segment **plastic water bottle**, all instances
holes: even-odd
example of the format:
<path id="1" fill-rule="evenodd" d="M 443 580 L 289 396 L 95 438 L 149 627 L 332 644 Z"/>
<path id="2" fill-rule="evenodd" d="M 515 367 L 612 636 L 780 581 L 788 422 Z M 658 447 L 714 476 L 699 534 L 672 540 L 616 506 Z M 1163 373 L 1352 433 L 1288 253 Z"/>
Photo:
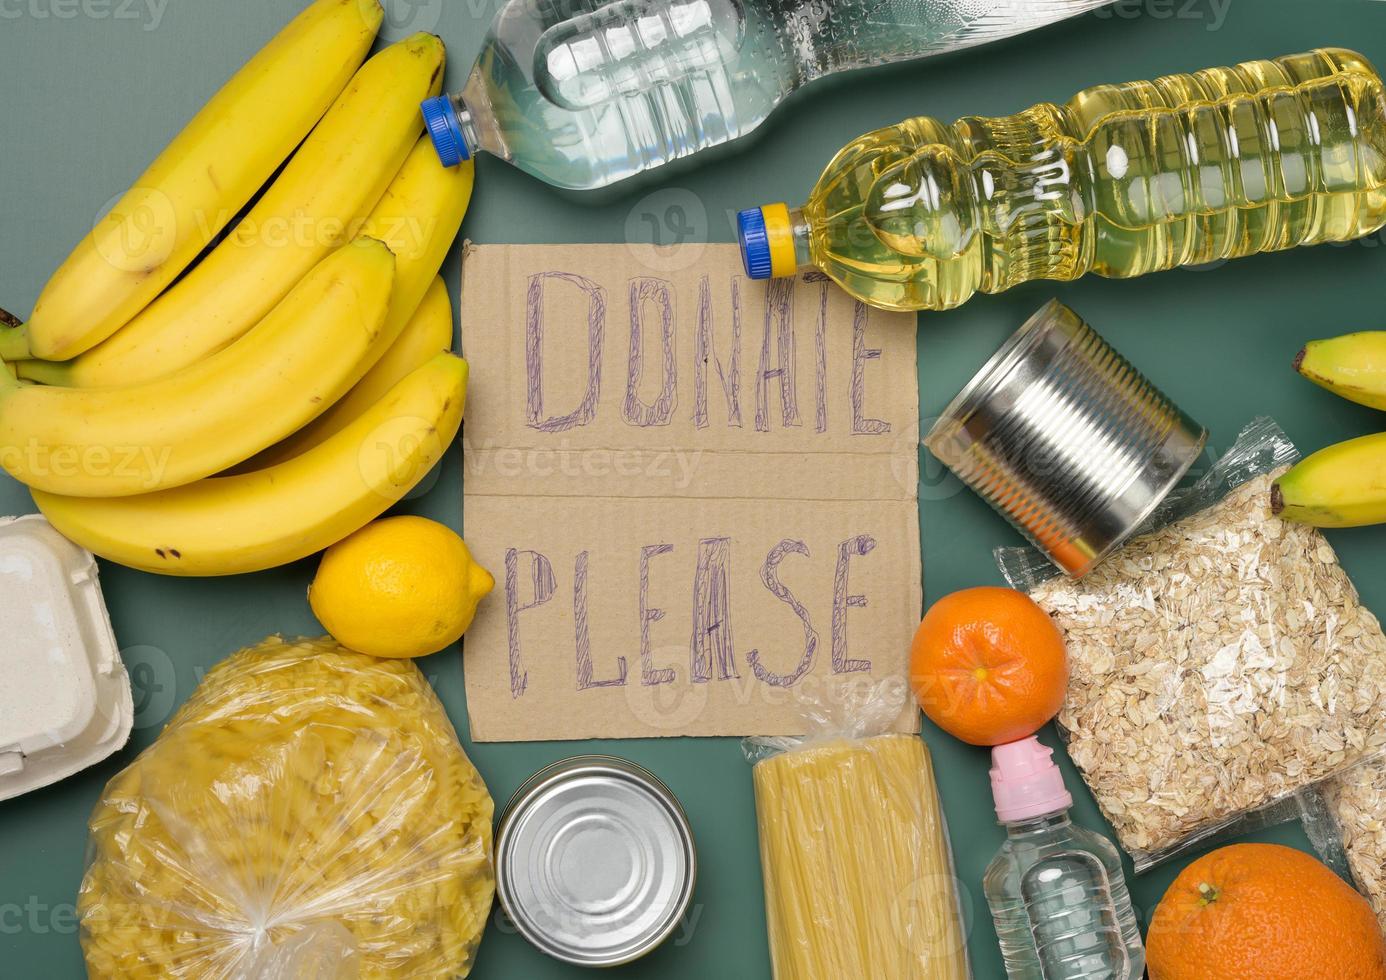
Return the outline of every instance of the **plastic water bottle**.
<path id="1" fill-rule="evenodd" d="M 596 188 L 751 132 L 796 88 L 831 73 L 921 57 L 1007 37 L 1101 6 L 1112 0 L 614 0 L 511 0 L 498 13 L 462 92 L 425 102 L 425 117 L 443 163 L 453 165 L 483 149 L 558 187 Z"/>
<path id="2" fill-rule="evenodd" d="M 829 164 L 803 208 L 791 210 L 780 204 L 743 211 L 738 219 L 748 274 L 757 278 L 790 275 L 801 265 L 818 266 L 852 295 L 889 309 L 949 309 L 979 292 L 995 293 L 1034 279 L 1072 280 L 1088 272 L 1117 278 L 1299 246 L 1346 240 L 1372 233 L 1386 224 L 1386 94 L 1381 77 L 1363 56 L 1341 49 L 1321 49 L 1303 54 L 1084 90 L 1063 106 L 1045 102 L 1007 118 L 966 117 L 950 125 L 922 116 L 864 135 L 845 147 Z"/>
<path id="3" fill-rule="evenodd" d="M 993 748 L 990 776 L 998 819 L 1007 829 L 1007 840 L 986 871 L 983 886 L 992 913 L 1009 980 L 1139 980 L 1145 969 L 1145 954 L 1116 847 L 1106 838 L 1071 823 L 1067 812 L 1073 803 L 1049 750 L 1033 737 Z"/>

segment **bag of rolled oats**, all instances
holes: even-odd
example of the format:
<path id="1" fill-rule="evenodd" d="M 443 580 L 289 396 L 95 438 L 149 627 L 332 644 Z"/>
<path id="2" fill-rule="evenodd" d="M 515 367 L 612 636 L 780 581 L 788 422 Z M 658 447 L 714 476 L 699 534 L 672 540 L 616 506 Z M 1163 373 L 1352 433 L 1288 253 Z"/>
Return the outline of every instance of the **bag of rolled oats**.
<path id="1" fill-rule="evenodd" d="M 1386 759 L 1377 759 L 1352 768 L 1299 796 L 1300 816 L 1307 835 L 1322 861 L 1350 883 L 1368 899 L 1382 927 L 1386 931 Z"/>
<path id="2" fill-rule="evenodd" d="M 1059 624 L 1067 641 L 1072 674 L 1066 702 L 1056 721 L 1069 753 L 1139 872 L 1235 824 L 1264 823 L 1293 816 L 1296 792 L 1378 756 L 1386 745 L 1386 637 L 1373 613 L 1364 607 L 1333 549 L 1316 529 L 1279 520 L 1270 511 L 1270 483 L 1297 457 L 1293 446 L 1274 421 L 1258 418 L 1242 432 L 1233 448 L 1197 482 L 1171 494 L 1140 533 L 1079 581 L 1061 575 L 1032 548 L 998 549 L 998 563 L 1012 586 L 1026 590 Z"/>

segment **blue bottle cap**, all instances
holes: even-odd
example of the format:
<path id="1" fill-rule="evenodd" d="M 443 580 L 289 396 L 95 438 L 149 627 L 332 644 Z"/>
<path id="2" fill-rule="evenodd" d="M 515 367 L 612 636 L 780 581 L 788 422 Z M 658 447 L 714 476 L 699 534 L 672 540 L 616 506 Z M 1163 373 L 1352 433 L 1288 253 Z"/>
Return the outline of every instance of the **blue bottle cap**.
<path id="1" fill-rule="evenodd" d="M 424 101 L 422 107 L 424 120 L 438 155 L 444 166 L 450 167 L 458 165 L 469 157 L 468 147 L 451 100 L 448 96 L 437 96 Z"/>
<path id="2" fill-rule="evenodd" d="M 748 277 L 757 280 L 770 278 L 772 267 L 770 247 L 764 217 L 760 206 L 738 212 L 737 219 L 738 236 L 745 270 Z"/>

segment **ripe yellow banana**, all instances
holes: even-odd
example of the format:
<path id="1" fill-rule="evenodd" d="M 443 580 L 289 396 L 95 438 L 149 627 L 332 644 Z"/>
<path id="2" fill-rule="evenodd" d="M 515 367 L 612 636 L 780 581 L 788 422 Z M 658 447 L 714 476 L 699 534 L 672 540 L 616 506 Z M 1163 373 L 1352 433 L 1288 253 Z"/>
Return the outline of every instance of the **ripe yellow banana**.
<path id="1" fill-rule="evenodd" d="M 1378 409 L 1386 410 L 1386 331 L 1368 331 L 1355 333 L 1331 339 L 1314 341 L 1307 344 L 1294 360 L 1295 369 L 1309 380 L 1349 400 Z"/>
<path id="2" fill-rule="evenodd" d="M 107 559 L 149 572 L 187 576 L 214 576 L 256 571 L 295 561 L 328 547 L 372 521 L 416 485 L 441 458 L 460 428 L 466 390 L 467 362 L 451 354 L 439 354 L 398 383 L 371 409 L 312 451 L 265 470 L 207 480 L 145 496 L 99 499 L 67 498 L 35 490 L 34 499 L 49 521 L 65 536 Z"/>
<path id="3" fill-rule="evenodd" d="M 0 464 L 14 477 L 36 489 L 73 496 L 108 497 L 148 493 L 202 479 L 248 457 L 296 431 L 350 389 L 391 342 L 381 338 L 394 276 L 394 256 L 382 242 L 361 238 L 326 258 L 251 332 L 225 350 L 172 375 L 146 384 L 104 389 L 74 389 L 21 384 L 5 371 L 0 379 Z"/>
<path id="4" fill-rule="evenodd" d="M 451 302 L 444 281 L 438 276 L 430 286 L 423 301 L 397 340 L 366 375 L 344 396 L 305 427 L 236 468 L 235 472 L 262 469 L 301 455 L 320 445 L 357 419 L 379 401 L 399 382 L 440 353 L 451 350 L 453 338 L 453 319 Z"/>
<path id="5" fill-rule="evenodd" d="M 14 365 L 19 378 L 72 387 L 109 387 L 140 383 L 170 374 L 226 347 L 256 324 L 323 257 L 353 238 L 400 169 L 422 132 L 418 103 L 439 90 L 445 57 L 443 42 L 431 34 L 419 34 L 386 49 L 366 63 L 258 203 L 230 235 L 183 278 L 104 342 L 67 363 L 33 360 Z"/>
<path id="6" fill-rule="evenodd" d="M 1321 527 L 1348 527 L 1386 523 L 1386 432 L 1350 440 L 1324 449 L 1304 459 L 1277 480 L 1272 489 L 1272 511 L 1284 518 Z"/>
<path id="7" fill-rule="evenodd" d="M 0 357 L 67 360 L 103 341 L 153 300 L 242 208 L 301 141 L 337 97 L 368 52 L 383 15 L 378 0 L 316 0 L 214 95 L 125 195 L 77 246 L 45 286 L 26 325 L 16 330 L 0 332 Z"/>
<path id="8" fill-rule="evenodd" d="M 394 251 L 397 259 L 395 288 L 384 332 L 393 339 L 397 338 L 422 301 L 459 232 L 473 189 L 474 167 L 470 160 L 455 168 L 440 167 L 430 137 L 424 136 L 419 140 L 361 230 L 361 234 L 382 240 Z"/>

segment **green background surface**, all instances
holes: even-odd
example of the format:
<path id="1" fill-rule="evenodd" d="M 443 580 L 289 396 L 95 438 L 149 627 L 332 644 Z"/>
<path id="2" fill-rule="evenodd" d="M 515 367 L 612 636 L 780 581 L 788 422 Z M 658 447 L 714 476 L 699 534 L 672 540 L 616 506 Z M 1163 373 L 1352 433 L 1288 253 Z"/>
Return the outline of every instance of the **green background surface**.
<path id="1" fill-rule="evenodd" d="M 1319 45 L 1349 45 L 1386 64 L 1386 3 L 1369 0 L 1145 0 L 976 51 L 829 80 L 795 96 L 750 142 L 631 184 L 588 196 L 558 193 L 486 157 L 464 235 L 481 242 L 731 241 L 735 209 L 767 201 L 802 201 L 829 155 L 857 133 L 913 115 L 1005 114 L 1042 99 L 1062 100 L 1085 86 L 1293 52 Z M 0 305 L 26 314 L 48 275 L 112 196 L 122 191 L 210 94 L 302 5 L 301 0 L 175 0 L 164 8 L 123 0 L 0 0 Z M 1210 452 L 1223 452 L 1249 418 L 1270 413 L 1306 450 L 1380 427 L 1375 413 L 1338 400 L 1293 376 L 1288 361 L 1305 339 L 1384 325 L 1381 310 L 1386 234 L 1355 243 L 1251 258 L 1214 270 L 1179 270 L 1131 282 L 1037 283 L 919 320 L 919 376 L 925 425 L 1011 330 L 1051 296 L 1069 303 L 1211 432 Z M 316 632 L 304 595 L 312 561 L 275 571 L 231 580 L 173 580 L 103 565 L 104 590 L 136 689 L 139 711 L 131 744 L 108 761 L 58 785 L 0 804 L 0 978 L 69 978 L 83 974 L 72 905 L 83 867 L 85 821 L 105 781 L 149 743 L 209 665 L 271 632 Z M 686 805 L 701 849 L 695 927 L 643 961 L 614 971 L 614 976 L 753 980 L 769 974 L 750 776 L 736 739 L 466 746 L 500 802 L 534 769 L 575 752 L 594 750 L 626 755 L 660 773 Z M 990 811 L 986 755 L 926 726 L 970 915 L 970 949 L 979 979 L 1003 975 L 978 883 L 1001 838 Z M 926 597 L 931 600 L 960 587 L 999 582 L 990 550 L 1018 539 L 1000 519 L 929 460 L 920 462 Z M 387 37 L 433 29 L 450 45 L 449 83 L 460 86 L 499 0 L 388 0 Z M 473 975 L 484 980 L 573 976 L 581 971 L 544 958 L 495 917 Z M 1386 531 L 1372 529 L 1330 535 L 1369 605 L 1386 612 Z M 401 507 L 461 526 L 461 466 L 455 449 L 427 493 Z M 420 662 L 462 732 L 467 732 L 461 655 L 452 650 Z M 1182 862 L 1174 862 L 1132 882 L 1133 897 L 1144 922 Z M 0 476 L 0 515 L 32 511 L 25 489 Z M 1081 822 L 1104 827 L 1078 778 L 1064 762 Z M 1297 825 L 1255 835 L 1307 847 Z M 446 271 L 455 294 L 459 259 L 455 248 Z"/>

